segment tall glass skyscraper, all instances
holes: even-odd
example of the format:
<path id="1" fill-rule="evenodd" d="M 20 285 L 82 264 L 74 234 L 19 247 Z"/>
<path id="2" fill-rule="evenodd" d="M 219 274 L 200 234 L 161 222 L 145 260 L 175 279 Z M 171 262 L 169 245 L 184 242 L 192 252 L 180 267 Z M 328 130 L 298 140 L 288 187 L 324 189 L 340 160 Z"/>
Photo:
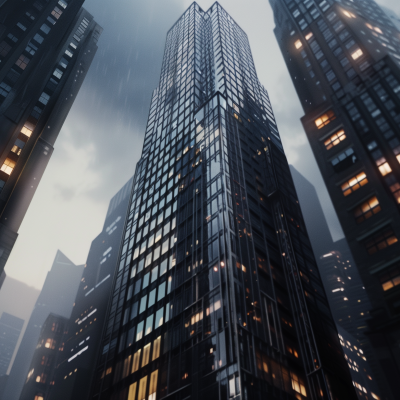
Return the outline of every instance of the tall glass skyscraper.
<path id="1" fill-rule="evenodd" d="M 276 25 L 275 34 L 305 113 L 302 122 L 353 255 L 372 305 L 367 330 L 363 327 L 376 354 L 382 373 L 377 378 L 381 383 L 381 390 L 387 398 L 397 398 L 400 375 L 400 212 L 400 33 L 386 12 L 374 0 L 296 0 L 270 0 L 274 13 Z"/>
<path id="2" fill-rule="evenodd" d="M 94 20 L 92 15 L 82 8 L 83 0 L 13 0 L 4 2 L 0 6 L 0 274 L 4 267 L 18 235 L 18 231 L 43 174 L 52 155 L 55 142 L 83 82 L 97 50 L 97 41 L 103 29 Z"/>
<path id="3" fill-rule="evenodd" d="M 168 32 L 159 86 L 153 93 L 142 154 L 136 168 L 130 208 L 116 277 L 92 394 L 93 399 L 257 399 L 266 398 L 307 399 L 357 399 L 354 390 L 308 238 L 267 92 L 258 81 L 247 35 L 217 2 L 206 12 L 194 2 Z"/>

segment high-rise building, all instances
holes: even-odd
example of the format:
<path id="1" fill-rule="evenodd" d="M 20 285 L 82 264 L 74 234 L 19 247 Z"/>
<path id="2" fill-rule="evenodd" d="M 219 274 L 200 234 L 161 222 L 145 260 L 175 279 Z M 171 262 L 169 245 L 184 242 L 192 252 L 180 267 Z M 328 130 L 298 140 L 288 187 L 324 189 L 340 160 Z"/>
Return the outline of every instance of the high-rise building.
<path id="1" fill-rule="evenodd" d="M 66 328 L 67 332 L 63 339 L 63 352 L 59 354 L 54 380 L 49 399 L 54 400 L 87 399 L 88 397 L 101 344 L 102 335 L 112 288 L 113 279 L 118 267 L 120 245 L 122 240 L 132 187 L 132 179 L 130 179 L 110 201 L 102 232 L 92 242 L 70 319 Z"/>
<path id="2" fill-rule="evenodd" d="M 305 113 L 302 122 L 365 287 L 372 304 L 367 333 L 383 371 L 379 379 L 388 399 L 398 397 L 398 383 L 400 379 L 400 284 L 399 254 L 400 220 L 400 33 L 385 12 L 372 0 L 315 1 L 311 0 L 270 0 L 274 13 L 276 23 L 275 34 Z"/>
<path id="3" fill-rule="evenodd" d="M 8 369 L 17 343 L 25 320 L 23 320 L 7 313 L 3 312 L 0 321 L 0 376 L 6 375 Z"/>
<path id="4" fill-rule="evenodd" d="M 6 278 L 6 274 L 4 270 L 3 270 L 0 275 L 0 290 Z"/>
<path id="5" fill-rule="evenodd" d="M 379 376 L 379 367 L 371 346 L 365 334 L 371 306 L 366 292 L 351 254 L 346 238 L 333 242 L 324 213 L 315 188 L 309 181 L 292 166 L 290 166 L 291 172 L 295 185 L 302 212 L 322 280 L 335 323 L 341 335 L 341 343 L 347 360 L 354 360 L 353 353 L 355 345 L 358 352 L 359 362 L 357 366 L 348 362 L 354 385 L 360 400 L 364 400 L 366 395 L 370 400 L 375 395 L 380 395 L 375 376 Z"/>
<path id="6" fill-rule="evenodd" d="M 153 93 L 142 154 L 136 168 L 130 207 L 120 252 L 120 266 L 113 285 L 112 296 L 91 398 L 96 399 L 246 399 L 276 398 L 299 399 L 352 399 L 356 397 L 309 241 L 267 93 L 258 80 L 246 34 L 217 2 L 206 12 L 194 2 L 168 32 L 159 86 Z"/>
<path id="7" fill-rule="evenodd" d="M 19 400 L 48 400 L 49 392 L 54 384 L 54 374 L 57 356 L 65 351 L 62 342 L 64 331 L 69 320 L 64 317 L 53 314 L 50 314 L 43 324 L 37 344 L 31 361 L 28 370 L 29 371 L 25 380 Z"/>
<path id="8" fill-rule="evenodd" d="M 102 30 L 94 21 L 92 16 L 81 7 L 83 0 L 38 0 L 32 1 L 14 0 L 5 2 L 0 8 L 0 201 L 0 272 L 2 271 L 16 240 L 19 228 L 51 156 L 56 139 L 83 82 L 97 49 L 97 42 Z"/>
<path id="9" fill-rule="evenodd" d="M 52 313 L 66 318 L 70 317 L 73 306 L 83 271 L 83 265 L 77 266 L 68 259 L 61 251 L 57 251 L 56 256 L 51 269 L 48 273 L 42 289 L 28 323 L 12 367 L 4 394 L 4 399 L 11 400 L 18 400 L 23 386 L 27 378 L 29 367 L 31 361 L 44 323 L 47 317 Z"/>

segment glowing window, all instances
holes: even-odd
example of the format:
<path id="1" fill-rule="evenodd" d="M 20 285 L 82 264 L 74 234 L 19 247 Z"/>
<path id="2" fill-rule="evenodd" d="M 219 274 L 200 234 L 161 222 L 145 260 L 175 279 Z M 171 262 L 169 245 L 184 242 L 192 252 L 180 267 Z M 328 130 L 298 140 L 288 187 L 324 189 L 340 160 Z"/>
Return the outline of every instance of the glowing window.
<path id="1" fill-rule="evenodd" d="M 146 392 L 147 380 L 147 376 L 145 376 L 145 377 L 141 379 L 139 383 L 138 400 L 146 400 Z"/>
<path id="2" fill-rule="evenodd" d="M 10 175 L 13 170 L 15 167 L 16 163 L 12 160 L 8 158 L 7 158 L 1 168 L 1 171 L 5 172 L 6 174 Z"/>
<path id="3" fill-rule="evenodd" d="M 146 366 L 149 362 L 150 358 L 150 355 L 151 343 L 150 343 L 145 346 L 144 345 L 143 351 L 143 355 L 141 367 L 142 367 Z"/>
<path id="4" fill-rule="evenodd" d="M 382 287 L 384 291 L 387 291 L 391 289 L 396 286 L 400 285 L 400 268 L 397 268 L 393 270 L 380 276 L 380 279 Z"/>
<path id="5" fill-rule="evenodd" d="M 129 386 L 128 400 L 136 400 L 136 396 L 137 382 L 134 383 Z"/>
<path id="6" fill-rule="evenodd" d="M 296 50 L 297 49 L 298 49 L 302 47 L 303 46 L 301 41 L 299 40 L 298 39 L 295 43 Z"/>
<path id="7" fill-rule="evenodd" d="M 313 38 L 313 33 L 311 32 L 309 33 L 305 36 L 306 41 L 307 40 L 309 40 L 312 36 Z"/>
<path id="8" fill-rule="evenodd" d="M 315 124 L 319 130 L 320 129 L 327 125 L 336 118 L 336 117 L 333 111 L 331 110 L 329 110 L 329 111 L 321 116 L 315 120 Z"/>
<path id="9" fill-rule="evenodd" d="M 344 196 L 347 196 L 353 192 L 357 190 L 362 186 L 363 186 L 368 183 L 368 181 L 365 173 L 363 172 L 362 172 L 350 179 L 341 185 L 342 193 L 343 191 Z"/>
<path id="10" fill-rule="evenodd" d="M 369 218 L 380 211 L 381 211 L 381 208 L 378 200 L 376 196 L 373 196 L 354 210 L 354 214 L 357 223 L 360 223 Z"/>
<path id="11" fill-rule="evenodd" d="M 363 55 L 363 54 L 362 50 L 358 48 L 358 49 L 351 54 L 351 55 L 354 61 L 355 60 L 356 60 Z"/>
<path id="12" fill-rule="evenodd" d="M 342 129 L 335 133 L 326 140 L 325 139 L 324 144 L 326 148 L 326 150 L 330 150 L 330 149 L 338 144 L 342 141 L 346 139 L 345 131 Z"/>
<path id="13" fill-rule="evenodd" d="M 290 374 L 291 376 L 292 385 L 292 389 L 306 397 L 307 396 L 306 391 L 306 389 L 303 383 L 298 377 L 297 375 L 291 372 Z"/>
<path id="14" fill-rule="evenodd" d="M 149 391 L 149 395 L 148 400 L 156 400 L 157 383 L 158 375 L 158 370 L 152 372 L 150 379 Z"/>
<path id="15" fill-rule="evenodd" d="M 152 361 L 153 361 L 158 358 L 160 354 L 161 342 L 161 336 L 158 337 L 158 338 L 154 340 L 153 344 L 153 348 Z"/>
<path id="16" fill-rule="evenodd" d="M 136 372 L 139 368 L 140 359 L 141 353 L 141 349 L 139 349 L 134 355 L 132 367 L 132 373 Z"/>

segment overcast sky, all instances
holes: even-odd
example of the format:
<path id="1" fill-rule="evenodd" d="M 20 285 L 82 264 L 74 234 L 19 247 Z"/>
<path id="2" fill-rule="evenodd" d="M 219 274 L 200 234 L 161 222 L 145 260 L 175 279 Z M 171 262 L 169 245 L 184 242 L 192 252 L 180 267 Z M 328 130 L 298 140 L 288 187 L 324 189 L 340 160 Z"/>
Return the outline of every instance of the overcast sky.
<path id="1" fill-rule="evenodd" d="M 56 143 L 54 153 L 20 229 L 17 242 L 6 266 L 7 275 L 40 289 L 58 249 L 77 264 L 85 263 L 90 244 L 102 228 L 109 200 L 134 173 L 135 165 L 140 155 L 151 95 L 158 83 L 164 47 L 166 32 L 192 2 L 185 0 L 87 0 L 84 6 L 104 29 L 98 44 L 99 49 L 84 83 Z M 268 0 L 221 0 L 220 4 L 225 8 L 248 35 L 259 79 L 269 93 L 288 160 L 308 179 L 315 184 L 335 241 L 343 236 L 300 122 L 303 113 L 273 33 L 274 23 L 271 9 Z M 380 0 L 381 4 L 388 6 L 400 15 L 400 0 Z M 197 3 L 206 11 L 215 1 L 201 0 Z"/>

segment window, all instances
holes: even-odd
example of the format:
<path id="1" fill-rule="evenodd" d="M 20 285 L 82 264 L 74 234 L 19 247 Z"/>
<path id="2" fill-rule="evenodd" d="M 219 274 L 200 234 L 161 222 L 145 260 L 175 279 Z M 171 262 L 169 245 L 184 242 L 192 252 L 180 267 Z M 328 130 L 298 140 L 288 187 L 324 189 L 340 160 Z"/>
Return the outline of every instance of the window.
<path id="1" fill-rule="evenodd" d="M 363 55 L 363 54 L 362 50 L 358 48 L 358 49 L 351 53 L 351 55 L 354 61 L 355 60 L 356 60 Z"/>
<path id="2" fill-rule="evenodd" d="M 149 316 L 148 316 L 146 320 L 146 324 L 145 335 L 151 334 L 153 326 L 154 314 L 153 314 Z"/>
<path id="3" fill-rule="evenodd" d="M 360 223 L 369 218 L 380 211 L 381 209 L 379 202 L 376 196 L 374 196 L 369 199 L 356 208 L 355 207 L 354 214 L 357 223 Z"/>
<path id="4" fill-rule="evenodd" d="M 48 25 L 44 24 L 43 24 L 40 29 L 40 30 L 46 34 L 48 34 L 50 31 L 50 27 Z"/>
<path id="5" fill-rule="evenodd" d="M 307 40 L 309 40 L 312 36 L 313 38 L 313 33 L 311 32 L 309 33 L 305 36 L 306 41 Z"/>
<path id="6" fill-rule="evenodd" d="M 149 391 L 149 395 L 148 400 L 156 400 L 157 383 L 158 375 L 158 370 L 152 372 L 150 379 Z"/>
<path id="7" fill-rule="evenodd" d="M 13 152 L 19 156 L 25 144 L 24 142 L 19 139 L 16 139 L 16 141 L 14 145 L 11 150 Z"/>
<path id="8" fill-rule="evenodd" d="M 331 160 L 331 164 L 336 172 L 339 172 L 347 168 L 351 165 L 355 163 L 357 160 L 357 158 L 352 147 L 338 154 L 335 158 Z"/>
<path id="9" fill-rule="evenodd" d="M 384 274 L 380 276 L 380 280 L 384 291 L 387 291 L 398 285 L 400 285 L 400 267 L 397 267 L 389 272 Z"/>
<path id="10" fill-rule="evenodd" d="M 303 46 L 301 41 L 299 40 L 298 39 L 295 43 L 296 50 L 297 49 L 298 49 L 302 47 Z"/>
<path id="11" fill-rule="evenodd" d="M 139 323 L 137 327 L 136 341 L 139 341 L 143 336 L 144 321 L 143 321 Z"/>
<path id="12" fill-rule="evenodd" d="M 365 245 L 367 252 L 371 255 L 390 246 L 398 241 L 398 240 L 391 228 L 388 228 L 379 232 L 373 236 L 369 239 L 365 241 Z"/>
<path id="13" fill-rule="evenodd" d="M 329 110 L 329 111 L 315 120 L 315 124 L 319 130 L 320 129 L 327 125 L 336 118 L 336 117 L 333 111 L 331 110 Z"/>
<path id="14" fill-rule="evenodd" d="M 141 367 L 143 367 L 147 365 L 149 363 L 150 359 L 150 355 L 151 343 L 150 343 L 145 346 L 144 346 L 143 350 L 143 354 Z"/>
<path id="15" fill-rule="evenodd" d="M 291 372 L 290 375 L 291 375 L 292 389 L 306 397 L 307 395 L 305 387 L 303 383 L 298 377 L 297 375 Z"/>
<path id="16" fill-rule="evenodd" d="M 15 65 L 16 65 L 22 69 L 25 69 L 26 67 L 29 63 L 30 59 L 21 54 L 18 59 L 15 63 Z"/>
<path id="17" fill-rule="evenodd" d="M 16 163 L 10 159 L 8 158 L 7 157 L 4 163 L 1 168 L 1 171 L 5 172 L 6 174 L 10 175 L 15 167 Z"/>
<path id="18" fill-rule="evenodd" d="M 7 96 L 11 90 L 11 87 L 5 83 L 3 82 L 1 82 L 0 85 L 0 95 L 5 96 L 3 97 L 7 97 Z"/>
<path id="19" fill-rule="evenodd" d="M 138 398 L 137 400 L 146 400 L 146 392 L 147 380 L 147 376 L 143 378 L 140 381 L 139 385 Z"/>
<path id="20" fill-rule="evenodd" d="M 11 48 L 11 46 L 7 43 L 4 41 L 3 40 L 0 44 L 0 56 L 1 56 L 5 57 L 8 53 Z"/>
<path id="21" fill-rule="evenodd" d="M 44 39 L 40 34 L 36 34 L 34 37 L 34 40 L 40 44 L 42 43 Z"/>
<path id="22" fill-rule="evenodd" d="M 132 367 L 132 373 L 136 372 L 139 368 L 141 352 L 141 349 L 139 349 L 134 355 Z"/>
<path id="23" fill-rule="evenodd" d="M 53 75 L 59 79 L 61 79 L 61 78 L 63 74 L 63 72 L 57 68 L 56 68 L 54 72 L 53 71 Z"/>
<path id="24" fill-rule="evenodd" d="M 52 15 L 57 19 L 59 19 L 60 15 L 61 17 L 62 11 L 63 10 L 61 10 L 57 7 L 56 6 L 52 12 L 51 11 L 51 15 Z"/>
<path id="25" fill-rule="evenodd" d="M 129 386 L 128 400 L 135 400 L 136 398 L 136 394 L 137 382 L 134 383 Z"/>
<path id="26" fill-rule="evenodd" d="M 152 361 L 153 361 L 158 358 L 160 354 L 161 344 L 161 336 L 158 337 L 158 338 L 154 340 L 153 344 L 153 348 Z"/>
<path id="27" fill-rule="evenodd" d="M 343 191 L 344 196 L 347 196 L 361 187 L 368 183 L 368 181 L 365 173 L 363 172 L 362 172 L 350 179 L 341 185 L 342 193 Z"/>
<path id="28" fill-rule="evenodd" d="M 21 23 L 19 22 L 18 21 L 17 25 L 22 31 L 26 31 L 27 28 Z"/>
<path id="29" fill-rule="evenodd" d="M 345 131 L 342 129 L 337 132 L 324 141 L 324 144 L 326 148 L 326 150 L 330 150 L 333 147 L 337 145 L 342 141 L 346 139 Z"/>
<path id="30" fill-rule="evenodd" d="M 47 104 L 50 98 L 50 95 L 46 94 L 48 93 L 42 92 L 41 97 L 40 95 L 39 102 L 40 102 L 45 105 Z"/>
<path id="31" fill-rule="evenodd" d="M 30 137 L 32 133 L 33 129 L 29 129 L 26 125 L 26 123 L 21 130 L 20 132 L 28 137 Z"/>

